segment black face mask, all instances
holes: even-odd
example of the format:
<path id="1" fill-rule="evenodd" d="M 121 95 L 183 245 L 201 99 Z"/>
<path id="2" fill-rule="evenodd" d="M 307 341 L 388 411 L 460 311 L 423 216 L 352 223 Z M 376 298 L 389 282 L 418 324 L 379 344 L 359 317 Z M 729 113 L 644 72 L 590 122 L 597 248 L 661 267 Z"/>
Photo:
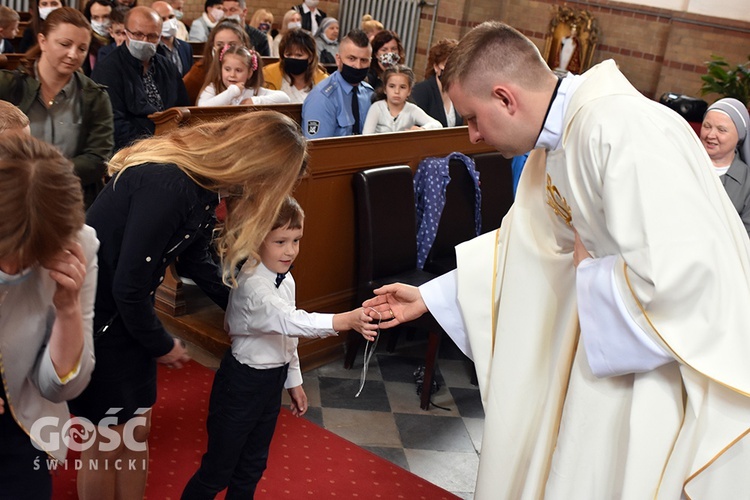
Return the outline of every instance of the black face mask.
<path id="1" fill-rule="evenodd" d="M 294 76 L 302 74 L 306 72 L 309 66 L 309 61 L 305 59 L 285 58 L 283 64 L 285 72 L 289 74 Z"/>
<path id="2" fill-rule="evenodd" d="M 358 84 L 363 81 L 366 77 L 368 73 L 369 67 L 366 67 L 358 69 L 348 65 L 342 63 L 342 68 L 340 71 L 342 77 L 348 84 L 354 85 Z"/>

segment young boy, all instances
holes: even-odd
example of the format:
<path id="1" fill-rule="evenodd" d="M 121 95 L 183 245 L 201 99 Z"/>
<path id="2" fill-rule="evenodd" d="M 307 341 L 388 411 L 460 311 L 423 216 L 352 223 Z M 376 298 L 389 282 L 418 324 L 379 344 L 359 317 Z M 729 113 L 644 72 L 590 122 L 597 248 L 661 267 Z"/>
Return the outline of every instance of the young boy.
<path id="1" fill-rule="evenodd" d="M 11 42 L 18 34 L 20 15 L 14 10 L 4 5 L 0 7 L 0 54 L 16 52 Z"/>
<path id="2" fill-rule="evenodd" d="M 120 7 L 116 7 L 109 14 L 110 23 L 108 29 L 108 34 L 113 39 L 111 43 L 100 48 L 97 55 L 97 60 L 99 61 L 103 59 L 124 42 L 127 37 L 125 30 L 124 19 L 124 14 L 129 9 L 124 9 Z"/>
<path id="3" fill-rule="evenodd" d="M 303 389 L 297 347 L 297 337 L 313 338 L 334 335 L 339 331 L 356 330 L 369 340 L 373 340 L 378 326 L 361 308 L 338 314 L 309 313 L 295 308 L 295 283 L 289 271 L 299 251 L 299 242 L 303 234 L 303 211 L 294 198 L 288 197 L 282 205 L 272 230 L 265 238 L 259 251 L 260 261 L 256 268 L 250 260 L 243 267 L 238 278 L 238 286 L 231 293 L 224 323 L 233 343 L 216 374 L 210 398 L 207 424 L 208 446 L 199 469 L 188 483 L 181 499 L 211 498 L 228 486 L 227 498 L 251 498 L 266 466 L 269 448 L 281 404 L 281 390 L 286 387 L 291 397 L 291 411 L 298 417 L 307 411 L 307 398 Z"/>

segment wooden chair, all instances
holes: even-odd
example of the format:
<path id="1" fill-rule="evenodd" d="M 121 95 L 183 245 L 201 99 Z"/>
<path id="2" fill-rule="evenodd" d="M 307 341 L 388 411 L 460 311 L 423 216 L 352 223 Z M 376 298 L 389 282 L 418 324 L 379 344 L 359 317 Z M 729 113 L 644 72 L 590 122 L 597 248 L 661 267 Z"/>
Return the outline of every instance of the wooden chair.
<path id="1" fill-rule="evenodd" d="M 370 169 L 356 173 L 353 180 L 356 200 L 358 256 L 358 302 L 370 297 L 374 289 L 386 284 L 397 282 L 418 286 L 432 279 L 436 275 L 417 269 L 416 225 L 412 170 L 407 166 L 393 166 Z M 425 410 L 429 409 L 431 388 L 442 330 L 431 315 L 427 314 L 411 324 L 417 328 L 427 330 L 429 335 L 428 347 L 425 359 L 425 372 L 420 407 Z M 347 349 L 345 359 L 345 368 L 351 368 L 358 351 L 364 340 L 358 332 L 350 332 L 347 339 Z"/>

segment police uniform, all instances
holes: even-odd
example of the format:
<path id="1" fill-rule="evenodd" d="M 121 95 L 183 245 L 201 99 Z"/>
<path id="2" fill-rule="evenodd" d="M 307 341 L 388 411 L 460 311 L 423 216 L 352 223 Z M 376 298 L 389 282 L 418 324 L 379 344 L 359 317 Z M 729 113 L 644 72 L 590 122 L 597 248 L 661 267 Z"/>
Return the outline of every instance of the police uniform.
<path id="1" fill-rule="evenodd" d="M 358 86 L 353 86 L 344 80 L 338 70 L 329 77 L 314 87 L 303 103 L 302 110 L 302 122 L 304 135 L 310 139 L 353 135 L 354 117 L 352 111 L 352 91 L 356 91 L 358 96 L 360 123 L 360 133 L 370 106 L 373 90 L 371 86 L 365 82 L 361 82 Z"/>

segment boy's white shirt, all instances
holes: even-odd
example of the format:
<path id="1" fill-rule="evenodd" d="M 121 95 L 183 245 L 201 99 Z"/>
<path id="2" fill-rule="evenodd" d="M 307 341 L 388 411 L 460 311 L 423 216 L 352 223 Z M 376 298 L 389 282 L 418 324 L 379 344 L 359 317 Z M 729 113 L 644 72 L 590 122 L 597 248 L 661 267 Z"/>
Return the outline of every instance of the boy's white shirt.
<path id="1" fill-rule="evenodd" d="M 297 350 L 298 338 L 316 338 L 338 335 L 333 328 L 333 314 L 321 313 L 310 313 L 296 308 L 295 296 L 296 286 L 291 273 L 287 273 L 279 288 L 275 286 L 277 274 L 269 269 L 261 263 L 254 269 L 251 263 L 245 263 L 238 278 L 238 286 L 231 291 L 225 318 L 225 329 L 230 336 L 232 343 L 232 353 L 239 362 L 257 369 L 267 369 L 279 367 L 289 362 L 289 368 L 285 385 L 287 389 L 303 384 Z"/>

